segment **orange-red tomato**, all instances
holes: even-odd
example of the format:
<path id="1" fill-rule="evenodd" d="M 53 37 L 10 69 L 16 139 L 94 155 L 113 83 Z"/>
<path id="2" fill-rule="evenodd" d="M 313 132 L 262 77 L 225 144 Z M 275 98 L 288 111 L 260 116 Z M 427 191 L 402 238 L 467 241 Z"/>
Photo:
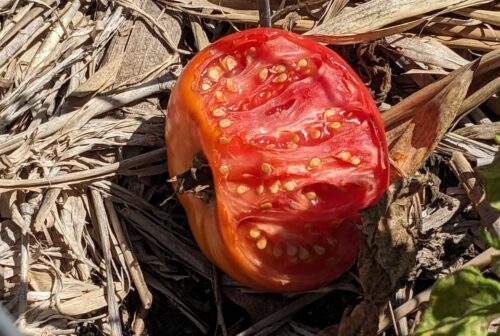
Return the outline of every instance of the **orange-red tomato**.
<path id="1" fill-rule="evenodd" d="M 257 28 L 233 34 L 219 40 L 197 54 L 185 68 L 174 89 L 169 102 L 166 132 L 169 170 L 171 175 L 180 174 L 191 167 L 194 155 L 200 151 L 205 154 L 213 173 L 216 200 L 207 203 L 188 194 L 178 196 L 186 211 L 192 231 L 200 247 L 209 258 L 233 278 L 250 287 L 274 291 L 297 291 L 315 288 L 327 283 L 347 270 L 355 261 L 358 251 L 359 235 L 356 226 L 359 210 L 371 205 L 381 196 L 388 184 L 388 155 L 381 118 L 367 89 L 346 62 L 331 50 L 309 39 L 284 31 L 266 28 Z"/>

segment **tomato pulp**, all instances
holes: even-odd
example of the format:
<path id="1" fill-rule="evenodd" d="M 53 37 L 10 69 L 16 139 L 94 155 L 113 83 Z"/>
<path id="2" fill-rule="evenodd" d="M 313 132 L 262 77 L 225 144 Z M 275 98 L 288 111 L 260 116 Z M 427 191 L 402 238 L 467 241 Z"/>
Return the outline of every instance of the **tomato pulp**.
<path id="1" fill-rule="evenodd" d="M 327 283 L 347 270 L 354 262 L 358 254 L 359 234 L 356 226 L 359 221 L 358 211 L 375 203 L 389 185 L 388 156 L 383 125 L 378 111 L 367 89 L 347 63 L 331 50 L 311 40 L 292 33 L 270 28 L 257 28 L 226 36 L 201 51 L 187 65 L 174 88 L 169 101 L 166 131 L 169 173 L 173 176 L 190 169 L 195 153 L 203 152 L 212 170 L 216 198 L 208 203 L 189 194 L 178 195 L 186 211 L 191 229 L 202 251 L 216 264 L 233 278 L 253 288 L 275 291 L 298 291 L 316 288 Z"/>

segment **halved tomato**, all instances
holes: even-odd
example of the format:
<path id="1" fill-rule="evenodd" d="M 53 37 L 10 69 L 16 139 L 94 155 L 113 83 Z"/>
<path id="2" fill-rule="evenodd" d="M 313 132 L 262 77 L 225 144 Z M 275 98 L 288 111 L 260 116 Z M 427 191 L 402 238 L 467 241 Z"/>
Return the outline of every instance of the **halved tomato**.
<path id="1" fill-rule="evenodd" d="M 192 231 L 203 252 L 230 276 L 248 286 L 270 291 L 301 291 L 324 285 L 344 272 L 354 263 L 358 252 L 358 211 L 372 204 L 381 196 L 388 184 L 388 157 L 383 126 L 379 113 L 367 89 L 346 62 L 331 50 L 309 39 L 284 31 L 267 28 L 257 28 L 230 35 L 214 43 L 195 56 L 185 69 L 172 92 L 168 108 L 166 133 L 169 171 L 171 175 L 180 174 L 191 167 L 194 155 L 203 152 L 212 168 L 216 198 L 209 204 L 188 194 L 181 194 L 179 198 L 186 210 Z"/>

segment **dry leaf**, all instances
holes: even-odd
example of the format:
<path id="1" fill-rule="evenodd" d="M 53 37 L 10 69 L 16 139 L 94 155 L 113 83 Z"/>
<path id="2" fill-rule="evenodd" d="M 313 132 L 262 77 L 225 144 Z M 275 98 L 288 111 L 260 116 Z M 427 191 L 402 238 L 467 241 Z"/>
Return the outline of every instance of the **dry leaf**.
<path id="1" fill-rule="evenodd" d="M 398 137 L 389 144 L 390 154 L 394 165 L 399 174 L 406 176 L 413 176 L 416 171 L 420 167 L 448 129 L 452 124 L 458 114 L 461 105 L 466 95 L 469 86 L 473 77 L 472 64 L 463 69 L 465 70 L 437 94 L 434 98 L 415 110 L 413 118 L 406 124 L 403 132 Z M 391 137 L 390 133 L 387 137 Z"/>
<path id="2" fill-rule="evenodd" d="M 410 226 L 416 224 L 412 217 L 412 204 L 414 195 L 421 189 L 423 181 L 413 179 L 409 180 L 398 181 L 389 188 L 384 197 L 378 204 L 362 213 L 363 219 L 363 228 L 364 240 L 358 261 L 359 275 L 364 294 L 364 299 L 349 316 L 344 317 L 340 326 L 339 335 L 346 336 L 372 336 L 377 334 L 379 312 L 398 286 L 401 279 L 408 275 L 415 262 L 416 250 L 414 239 L 410 234 Z"/>

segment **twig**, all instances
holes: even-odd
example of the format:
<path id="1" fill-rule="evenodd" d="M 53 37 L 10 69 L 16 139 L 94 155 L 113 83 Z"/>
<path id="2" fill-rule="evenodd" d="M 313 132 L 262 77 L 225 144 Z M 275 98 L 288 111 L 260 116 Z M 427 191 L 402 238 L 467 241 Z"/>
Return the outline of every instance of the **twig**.
<path id="1" fill-rule="evenodd" d="M 145 320 L 149 312 L 149 310 L 144 308 L 143 306 L 140 306 L 138 311 L 132 324 L 132 330 L 134 335 L 136 336 L 140 336 L 142 335 L 145 328 Z"/>
<path id="2" fill-rule="evenodd" d="M 121 322 L 115 292 L 115 285 L 113 279 L 111 259 L 112 259 L 111 250 L 109 240 L 109 224 L 108 219 L 101 194 L 96 190 L 92 189 L 90 191 L 93 202 L 99 232 L 106 269 L 107 291 L 107 298 L 109 317 L 109 322 L 112 336 L 122 336 Z"/>
<path id="3" fill-rule="evenodd" d="M 397 308 L 394 312 L 395 319 L 399 320 L 400 319 L 415 311 L 422 304 L 429 301 L 432 288 L 429 288 L 415 296 L 404 304 Z M 500 255 L 500 251 L 493 248 L 489 248 L 462 266 L 457 271 L 463 268 L 471 266 L 477 267 L 482 269 L 488 266 L 491 262 L 492 256 Z M 378 334 L 382 333 L 385 330 L 392 325 L 392 319 L 386 316 L 385 318 L 380 321 L 379 326 Z"/>
<path id="4" fill-rule="evenodd" d="M 277 323 L 287 318 L 304 307 L 320 299 L 336 289 L 335 285 L 325 288 L 322 291 L 310 294 L 306 294 L 302 296 L 288 305 L 271 314 L 265 318 L 256 323 L 247 329 L 237 334 L 237 336 L 244 336 L 253 335 L 257 333 L 263 329 L 275 323 Z"/>
<path id="5" fill-rule="evenodd" d="M 115 210 L 113 202 L 108 197 L 104 201 L 109 217 L 112 226 L 120 247 L 123 252 L 126 264 L 130 271 L 130 274 L 142 303 L 144 309 L 150 309 L 152 302 L 152 296 L 145 282 L 142 271 L 136 257 L 130 247 L 117 214 Z"/>
<path id="6" fill-rule="evenodd" d="M 469 198 L 474 206 L 480 217 L 481 221 L 485 226 L 487 228 L 498 237 L 500 237 L 500 215 L 495 211 L 491 207 L 486 201 L 483 189 L 472 167 L 462 153 L 458 152 L 454 152 L 450 163 L 452 169 L 461 182 Z"/>
<path id="7" fill-rule="evenodd" d="M 225 324 L 224 316 L 222 306 L 222 298 L 220 288 L 220 281 L 218 271 L 214 264 L 212 267 L 212 287 L 213 287 L 215 303 L 217 308 L 217 325 L 220 329 L 223 336 L 228 336 L 227 328 Z"/>
<path id="8" fill-rule="evenodd" d="M 270 8 L 270 4 L 269 0 L 259 0 L 259 23 L 261 27 L 271 27 L 271 19 Z"/>

